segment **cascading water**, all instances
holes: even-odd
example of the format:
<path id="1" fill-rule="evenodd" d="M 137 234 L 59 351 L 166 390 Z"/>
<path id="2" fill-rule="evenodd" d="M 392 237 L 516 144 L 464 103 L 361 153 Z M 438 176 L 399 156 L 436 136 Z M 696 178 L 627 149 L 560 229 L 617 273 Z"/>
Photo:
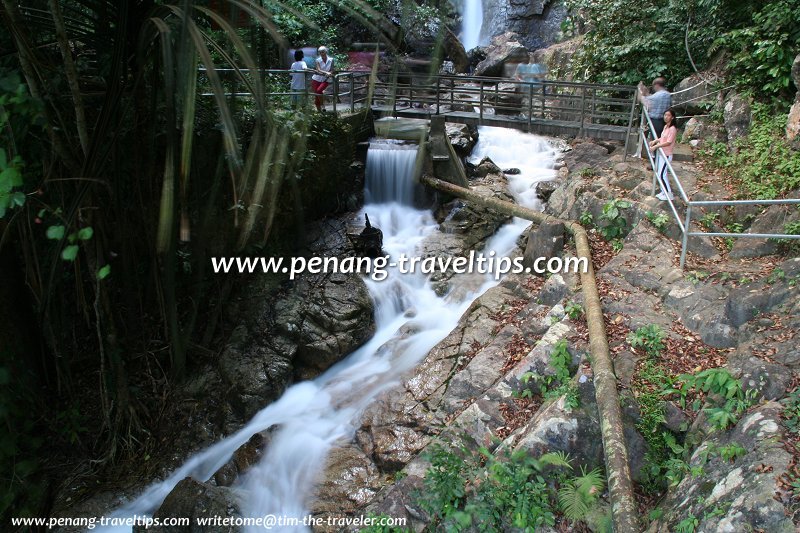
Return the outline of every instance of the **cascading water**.
<path id="1" fill-rule="evenodd" d="M 483 22 L 483 9 L 482 0 L 464 0 L 464 6 L 462 16 L 462 25 L 461 40 L 463 45 L 466 50 L 470 50 L 480 45 L 481 33 Z"/>
<path id="2" fill-rule="evenodd" d="M 365 280 L 375 305 L 376 333 L 365 345 L 312 381 L 302 382 L 289 387 L 282 397 L 262 410 L 240 431 L 192 457 L 165 480 L 154 484 L 135 500 L 114 512 L 117 518 L 152 514 L 177 483 L 187 476 L 206 481 L 255 433 L 277 426 L 263 460 L 239 480 L 236 488 L 243 496 L 243 517 L 258 517 L 269 515 L 303 518 L 307 513 L 306 506 L 332 447 L 353 438 L 362 412 L 381 392 L 397 384 L 400 376 L 412 368 L 457 325 L 459 319 L 474 299 L 497 282 L 488 275 L 478 289 L 472 292 L 454 291 L 443 298 L 437 295 L 424 275 L 391 271 L 384 281 Z M 374 225 L 383 230 L 385 250 L 395 261 L 400 254 L 413 257 L 419 244 L 426 238 L 433 238 L 438 227 L 430 212 L 413 208 L 408 193 L 412 189 L 413 164 L 384 164 L 391 158 L 412 158 L 407 154 L 388 154 L 382 152 L 416 152 L 415 148 L 394 144 L 393 148 L 371 146 L 368 156 L 365 197 L 369 199 L 359 216 L 368 213 Z M 552 178 L 555 152 L 543 138 L 498 128 L 481 127 L 474 159 L 489 155 L 498 165 L 520 167 L 521 174 L 509 178 L 510 189 L 520 203 L 529 207 L 539 207 L 532 187 L 536 182 Z M 509 254 L 528 222 L 517 219 L 505 226 L 487 243 L 484 254 L 494 251 L 499 256 Z M 281 527 L 277 531 L 305 531 L 302 527 Z M 390 194 L 398 194 L 402 202 Z M 458 276 L 452 284 L 458 286 Z"/>
<path id="3" fill-rule="evenodd" d="M 366 169 L 365 204 L 384 203 L 394 201 L 408 206 L 413 202 L 414 190 L 414 182 L 410 178 L 413 174 L 418 152 L 418 145 L 389 139 L 372 141 L 367 154 Z"/>

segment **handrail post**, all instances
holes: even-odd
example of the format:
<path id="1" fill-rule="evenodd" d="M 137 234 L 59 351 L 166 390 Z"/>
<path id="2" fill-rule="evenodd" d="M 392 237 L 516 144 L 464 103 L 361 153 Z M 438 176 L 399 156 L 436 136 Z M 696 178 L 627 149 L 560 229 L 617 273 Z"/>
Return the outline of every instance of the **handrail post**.
<path id="1" fill-rule="evenodd" d="M 581 104 L 580 123 L 580 127 L 578 135 L 579 138 L 582 138 L 584 134 L 584 125 L 585 115 L 586 107 L 585 109 L 586 93 L 586 86 L 584 85 L 581 90 Z"/>
<path id="2" fill-rule="evenodd" d="M 480 81 L 479 104 L 479 124 L 481 124 L 482 126 L 483 115 L 484 85 L 482 80 Z"/>
<path id="3" fill-rule="evenodd" d="M 628 153 L 629 142 L 634 119 L 637 100 L 637 94 L 634 90 L 629 116 L 629 120 L 628 127 L 626 131 L 626 136 L 623 161 L 627 161 Z"/>
<path id="4" fill-rule="evenodd" d="M 542 113 L 541 119 L 545 119 L 546 115 L 545 111 L 546 105 L 546 80 L 542 80 L 542 98 L 541 115 Z"/>
<path id="5" fill-rule="evenodd" d="M 688 239 L 690 230 L 692 206 L 690 201 L 687 206 L 684 230 L 682 238 L 682 246 L 680 260 L 680 268 L 683 269 L 685 265 L 688 248 Z"/>
<path id="6" fill-rule="evenodd" d="M 528 130 L 527 128 L 528 133 L 531 133 L 532 127 L 533 100 L 533 84 L 529 83 L 529 95 L 528 118 Z"/>
<path id="7" fill-rule="evenodd" d="M 436 113 L 434 114 L 439 115 L 440 113 L 440 83 L 441 77 L 437 75 L 436 78 Z"/>
<path id="8" fill-rule="evenodd" d="M 338 89 L 338 78 L 335 74 L 333 77 L 333 109 L 334 115 L 337 111 Z M 324 102 L 323 100 L 323 104 L 324 106 Z"/>
<path id="9" fill-rule="evenodd" d="M 350 88 L 351 110 L 351 114 L 355 114 L 355 87 L 354 74 L 349 72 L 350 82 Z"/>

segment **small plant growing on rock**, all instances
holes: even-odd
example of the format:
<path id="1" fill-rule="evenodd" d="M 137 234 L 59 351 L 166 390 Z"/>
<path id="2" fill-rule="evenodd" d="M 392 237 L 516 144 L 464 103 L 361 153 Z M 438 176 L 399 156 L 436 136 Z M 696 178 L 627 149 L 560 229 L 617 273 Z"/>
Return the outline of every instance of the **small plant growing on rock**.
<path id="1" fill-rule="evenodd" d="M 758 393 L 757 389 L 744 390 L 741 381 L 733 377 L 726 368 L 710 368 L 695 374 L 683 374 L 677 378 L 678 386 L 667 390 L 666 394 L 679 393 L 681 406 L 685 408 L 687 398 L 690 392 L 701 392 L 707 395 L 714 395 L 723 399 L 725 403 L 717 407 L 712 407 L 704 409 L 710 423 L 715 429 L 723 430 L 736 423 L 743 412 L 751 406 Z M 702 400 L 699 396 L 692 405 L 693 410 L 698 411 Z"/>
<path id="2" fill-rule="evenodd" d="M 623 237 L 627 229 L 627 221 L 622 215 L 622 210 L 626 209 L 631 207 L 631 203 L 625 200 L 619 199 L 612 199 L 604 205 L 600 217 L 606 224 L 599 230 L 604 238 L 609 241 Z"/>
<path id="3" fill-rule="evenodd" d="M 613 239 L 611 242 L 611 246 L 614 253 L 618 253 L 623 249 L 624 245 L 623 241 L 620 239 Z"/>
<path id="4" fill-rule="evenodd" d="M 646 217 L 648 220 L 658 231 L 663 233 L 669 221 L 669 217 L 663 213 L 656 214 L 652 212 L 647 212 Z"/>
<path id="5" fill-rule="evenodd" d="M 567 481 L 558 492 L 559 504 L 566 518 L 575 521 L 584 519 L 595 504 L 603 490 L 605 485 L 604 477 L 599 467 L 588 472 L 584 466 L 581 467 L 581 475 Z"/>
<path id="6" fill-rule="evenodd" d="M 692 514 L 689 515 L 677 524 L 676 523 L 675 529 L 676 533 L 693 533 L 699 525 L 699 519 Z"/>
<path id="7" fill-rule="evenodd" d="M 570 319 L 575 320 L 579 319 L 583 315 L 584 311 L 583 307 L 579 304 L 571 301 L 566 304 L 565 309 L 566 314 L 568 315 Z"/>
<path id="8" fill-rule="evenodd" d="M 656 357 L 660 354 L 664 347 L 664 341 L 666 334 L 657 324 L 651 324 L 639 328 L 634 332 L 630 333 L 627 338 L 628 343 L 634 348 L 642 348 L 649 357 Z"/>
<path id="9" fill-rule="evenodd" d="M 590 178 L 596 175 L 592 168 L 586 167 L 588 168 L 584 168 L 579 171 L 579 175 L 583 178 Z"/>
<path id="10" fill-rule="evenodd" d="M 585 227 L 592 228 L 595 226 L 594 219 L 593 215 L 589 211 L 584 211 L 579 218 L 579 223 Z"/>
<path id="11" fill-rule="evenodd" d="M 745 456 L 747 454 L 747 450 L 743 447 L 735 443 L 733 443 L 728 445 L 720 447 L 718 451 L 719 451 L 720 456 L 724 461 L 731 462 L 735 461 L 737 458 Z"/>
<path id="12" fill-rule="evenodd" d="M 714 227 L 716 222 L 719 217 L 719 213 L 715 212 L 708 212 L 704 216 L 700 218 L 700 224 L 707 230 L 712 230 Z"/>

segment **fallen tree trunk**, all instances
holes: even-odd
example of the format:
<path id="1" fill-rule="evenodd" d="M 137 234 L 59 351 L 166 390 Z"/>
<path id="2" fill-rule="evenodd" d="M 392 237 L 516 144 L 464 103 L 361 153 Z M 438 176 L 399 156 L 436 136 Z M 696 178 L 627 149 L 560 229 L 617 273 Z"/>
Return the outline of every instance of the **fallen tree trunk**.
<path id="1" fill-rule="evenodd" d="M 640 531 L 629 465 L 616 380 L 606 337 L 601 304 L 592 264 L 591 253 L 587 233 L 581 225 L 573 221 L 559 219 L 516 204 L 483 195 L 466 188 L 460 187 L 429 176 L 421 176 L 420 181 L 430 187 L 507 215 L 519 217 L 534 222 L 562 222 L 574 237 L 578 256 L 586 259 L 589 266 L 588 271 L 581 274 L 582 291 L 584 296 L 596 397 L 599 412 L 609 491 L 611 500 L 614 531 L 624 533 Z"/>

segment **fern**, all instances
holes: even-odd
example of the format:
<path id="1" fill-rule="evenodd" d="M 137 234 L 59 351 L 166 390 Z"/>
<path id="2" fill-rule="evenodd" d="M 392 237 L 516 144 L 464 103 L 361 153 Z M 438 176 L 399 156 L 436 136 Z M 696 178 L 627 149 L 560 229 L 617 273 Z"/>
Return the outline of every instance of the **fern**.
<path id="1" fill-rule="evenodd" d="M 604 476 L 598 467 L 588 472 L 582 467 L 580 476 L 568 481 L 559 491 L 559 503 L 564 514 L 567 518 L 574 521 L 582 520 L 591 509 L 597 500 L 605 485 Z"/>

